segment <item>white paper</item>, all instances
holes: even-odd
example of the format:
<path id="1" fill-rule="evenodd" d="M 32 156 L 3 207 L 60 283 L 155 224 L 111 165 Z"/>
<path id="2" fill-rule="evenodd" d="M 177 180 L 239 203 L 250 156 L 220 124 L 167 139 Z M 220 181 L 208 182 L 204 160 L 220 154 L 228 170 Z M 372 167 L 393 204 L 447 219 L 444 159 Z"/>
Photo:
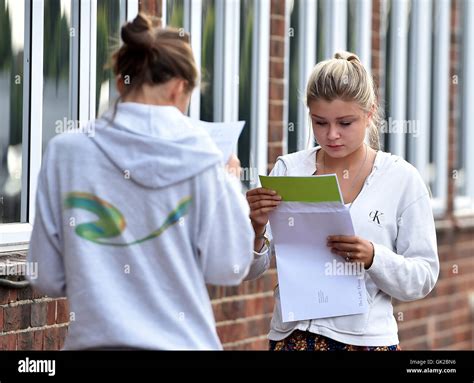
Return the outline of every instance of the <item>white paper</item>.
<path id="1" fill-rule="evenodd" d="M 277 266 L 283 322 L 366 313 L 368 308 L 364 276 L 363 265 L 359 264 L 346 262 L 343 257 L 332 253 L 330 249 L 326 244 L 328 235 L 355 235 L 349 209 L 340 203 L 319 203 L 283 202 L 270 214 L 270 224 L 276 251 Z"/>
<path id="2" fill-rule="evenodd" d="M 245 121 L 217 123 L 201 121 L 199 120 L 192 120 L 196 125 L 206 130 L 223 154 L 224 162 L 227 162 L 233 152 L 236 150 L 239 137 L 245 124 Z"/>

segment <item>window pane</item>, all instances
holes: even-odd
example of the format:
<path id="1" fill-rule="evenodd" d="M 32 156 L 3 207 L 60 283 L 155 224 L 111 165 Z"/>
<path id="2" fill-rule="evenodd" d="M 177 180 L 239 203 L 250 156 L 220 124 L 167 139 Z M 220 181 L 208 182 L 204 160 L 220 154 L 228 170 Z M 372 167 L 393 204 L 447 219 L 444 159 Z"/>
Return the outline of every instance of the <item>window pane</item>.
<path id="1" fill-rule="evenodd" d="M 107 110 L 114 102 L 118 95 L 115 86 L 115 78 L 111 69 L 107 68 L 111 54 L 120 46 L 120 27 L 125 21 L 125 15 L 126 5 L 125 0 L 98 0 L 97 5 L 97 49 L 96 94 L 96 114 L 98 116 Z"/>
<path id="2" fill-rule="evenodd" d="M 167 0 L 167 10 L 166 8 L 167 25 L 178 28 L 184 27 L 184 0 Z"/>
<path id="3" fill-rule="evenodd" d="M 70 115 L 72 109 L 71 90 L 75 88 L 70 86 L 70 50 L 71 6 L 71 0 L 49 0 L 44 3 L 44 82 L 43 95 L 44 99 L 43 112 L 43 152 L 49 140 L 56 134 L 56 127 L 61 128 L 68 128 L 68 121 L 74 117 Z"/>
<path id="4" fill-rule="evenodd" d="M 242 0 L 240 14 L 240 52 L 239 75 L 239 120 L 244 120 L 246 123 L 239 139 L 238 148 L 238 156 L 241 162 L 241 166 L 245 169 L 250 168 L 251 144 L 251 113 L 252 91 L 252 68 L 253 36 L 255 0 Z"/>
<path id="5" fill-rule="evenodd" d="M 288 103 L 289 107 L 288 112 L 288 153 L 296 152 L 299 148 L 298 137 L 298 129 L 302 129 L 300 125 L 301 121 L 298 121 L 298 106 L 302 99 L 301 95 L 302 89 L 299 89 L 299 82 L 301 66 L 301 53 L 299 47 L 299 41 L 303 32 L 299 24 L 300 0 L 295 0 L 291 11 L 290 24 L 291 29 L 290 30 L 289 41 L 290 49 L 289 80 L 289 98 Z"/>
<path id="6" fill-rule="evenodd" d="M 202 0 L 202 40 L 201 85 L 200 119 L 206 121 L 214 121 L 214 70 L 215 48 L 215 0 Z"/>
<path id="7" fill-rule="evenodd" d="M 22 135 L 23 113 L 23 69 L 25 14 L 25 2 L 16 0 L 0 0 L 0 127 L 0 223 L 20 222 L 21 216 L 21 193 L 27 191 L 22 189 Z"/>

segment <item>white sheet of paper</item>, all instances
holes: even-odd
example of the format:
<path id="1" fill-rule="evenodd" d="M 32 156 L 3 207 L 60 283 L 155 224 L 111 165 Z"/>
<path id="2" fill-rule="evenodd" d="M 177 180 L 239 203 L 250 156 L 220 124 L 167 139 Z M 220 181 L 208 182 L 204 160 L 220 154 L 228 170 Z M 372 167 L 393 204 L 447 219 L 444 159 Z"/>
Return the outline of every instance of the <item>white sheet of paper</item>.
<path id="1" fill-rule="evenodd" d="M 236 150 L 239 137 L 245 124 L 245 121 L 217 123 L 201 121 L 199 120 L 193 120 L 194 123 L 207 131 L 217 146 L 222 151 L 225 164 L 233 152 Z"/>
<path id="2" fill-rule="evenodd" d="M 367 298 L 363 270 L 363 266 L 347 262 L 340 256 L 332 253 L 327 245 L 327 235 L 355 235 L 349 210 L 342 203 L 321 203 L 283 202 L 270 214 L 270 225 L 275 245 L 282 314 L 283 322 L 329 317 L 365 313 L 368 309 Z"/>

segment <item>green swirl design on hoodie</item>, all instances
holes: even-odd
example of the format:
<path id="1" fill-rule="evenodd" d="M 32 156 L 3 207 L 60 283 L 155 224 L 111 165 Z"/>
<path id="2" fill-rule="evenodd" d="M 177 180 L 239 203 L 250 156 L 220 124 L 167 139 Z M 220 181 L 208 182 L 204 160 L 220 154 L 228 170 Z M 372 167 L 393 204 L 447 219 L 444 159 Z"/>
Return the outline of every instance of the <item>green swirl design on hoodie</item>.
<path id="1" fill-rule="evenodd" d="M 101 245 L 124 247 L 142 243 L 157 237 L 187 214 L 192 200 L 191 195 L 180 200 L 176 208 L 170 212 L 162 225 L 156 230 L 142 238 L 128 243 L 124 243 L 110 242 L 109 239 L 121 235 L 126 226 L 126 220 L 122 213 L 116 207 L 92 194 L 83 192 L 71 192 L 66 194 L 64 201 L 64 205 L 65 209 L 81 209 L 86 210 L 97 215 L 99 219 L 97 221 L 80 224 L 75 228 L 75 233 L 82 238 Z"/>

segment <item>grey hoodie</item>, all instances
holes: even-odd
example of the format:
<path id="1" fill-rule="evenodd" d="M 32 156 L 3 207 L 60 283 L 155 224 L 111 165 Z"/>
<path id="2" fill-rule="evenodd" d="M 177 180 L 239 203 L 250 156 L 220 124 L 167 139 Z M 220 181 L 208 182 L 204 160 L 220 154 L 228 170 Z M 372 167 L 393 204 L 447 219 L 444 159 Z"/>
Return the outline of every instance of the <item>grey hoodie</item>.
<path id="1" fill-rule="evenodd" d="M 239 189 L 239 181 L 223 170 L 221 154 L 206 132 L 192 124 L 191 120 L 174 107 L 162 107 L 131 103 L 120 103 L 113 121 L 111 111 L 89 126 L 86 133 L 66 133 L 54 138 L 48 145 L 39 176 L 35 219 L 28 258 L 29 262 L 38 262 L 38 279 L 30 279 L 35 288 L 53 297 L 68 296 L 71 315 L 71 321 L 64 349 L 107 348 L 180 349 L 221 349 L 206 284 L 236 285 L 240 283 L 247 274 L 252 259 L 253 233 L 248 216 L 249 208 Z"/>

